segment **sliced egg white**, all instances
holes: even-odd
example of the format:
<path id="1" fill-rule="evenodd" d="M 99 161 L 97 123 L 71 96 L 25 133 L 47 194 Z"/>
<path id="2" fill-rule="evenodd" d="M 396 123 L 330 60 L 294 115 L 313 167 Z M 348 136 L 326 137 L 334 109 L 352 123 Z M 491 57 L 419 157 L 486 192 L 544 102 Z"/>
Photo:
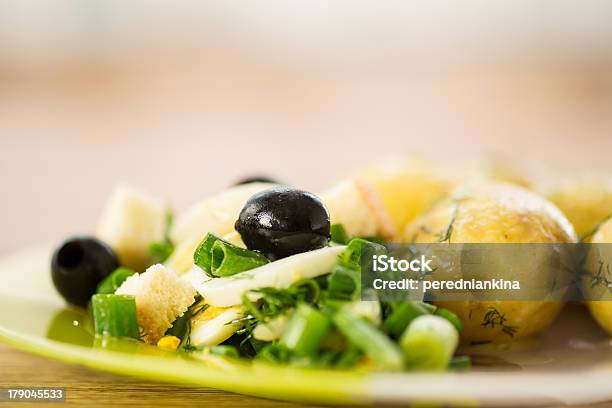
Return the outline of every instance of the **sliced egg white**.
<path id="1" fill-rule="evenodd" d="M 264 341 L 268 342 L 280 339 L 286 328 L 290 317 L 290 313 L 285 313 L 274 318 L 268 322 L 258 324 L 253 331 L 253 337 L 257 340 Z"/>
<path id="2" fill-rule="evenodd" d="M 242 295 L 248 291 L 268 287 L 283 289 L 288 287 L 293 283 L 301 279 L 312 278 L 330 273 L 337 264 L 339 254 L 347 247 L 343 246 L 332 246 L 295 255 L 228 277 L 211 279 L 195 286 L 196 290 L 201 294 L 207 303 L 217 307 L 228 307 L 242 304 Z M 253 300 L 257 300 L 259 296 L 253 296 Z"/>
<path id="3" fill-rule="evenodd" d="M 245 308 L 241 306 L 224 309 L 220 308 L 210 307 L 204 312 L 191 321 L 191 328 L 190 341 L 193 346 L 212 346 L 217 345 L 228 339 L 243 326 L 239 323 L 231 323 L 243 317 L 245 312 Z"/>
<path id="4" fill-rule="evenodd" d="M 197 288 L 207 282 L 213 279 L 207 275 L 201 268 L 195 265 L 192 265 L 192 268 L 182 276 L 185 280 L 191 283 L 194 288 Z"/>

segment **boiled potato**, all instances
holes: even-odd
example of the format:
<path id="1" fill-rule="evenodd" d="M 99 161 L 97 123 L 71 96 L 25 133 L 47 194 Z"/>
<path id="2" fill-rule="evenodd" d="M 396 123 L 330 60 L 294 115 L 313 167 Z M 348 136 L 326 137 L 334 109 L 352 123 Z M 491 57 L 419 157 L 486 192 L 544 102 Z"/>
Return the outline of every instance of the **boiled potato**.
<path id="1" fill-rule="evenodd" d="M 229 234 L 234 231 L 234 223 L 247 200 L 255 194 L 274 186 L 273 184 L 256 182 L 232 187 L 221 192 L 202 200 L 177 217 L 170 231 L 170 237 L 177 246 L 186 245 L 190 242 L 202 240 L 209 231 L 221 235 Z"/>
<path id="2" fill-rule="evenodd" d="M 589 234 L 612 213 L 612 178 L 599 175 L 584 175 L 564 182 L 557 186 L 548 189 L 546 195 L 566 216 L 573 225 L 579 237 L 585 237 Z"/>
<path id="3" fill-rule="evenodd" d="M 456 184 L 454 180 L 444 175 L 430 164 L 422 160 L 414 159 L 391 159 L 366 169 L 359 175 L 369 181 L 379 194 L 383 204 L 389 215 L 397 231 L 403 231 L 406 225 L 424 211 L 430 208 L 434 203 L 447 195 Z"/>
<path id="4" fill-rule="evenodd" d="M 437 205 L 429 212 L 418 218 L 405 229 L 405 239 L 410 242 L 424 243 L 439 242 L 462 243 L 559 243 L 574 242 L 576 237 L 571 225 L 556 207 L 538 195 L 520 187 L 500 182 L 483 182 L 473 185 L 460 187 L 447 199 Z M 563 306 L 563 302 L 529 301 L 462 301 L 458 302 L 439 302 L 440 306 L 448 308 L 455 312 L 461 320 L 464 328 L 462 338 L 464 342 L 506 341 L 531 335 L 544 329 L 557 315 Z M 544 275 L 552 271 L 542 271 L 538 268 L 530 268 L 529 273 Z M 534 276 L 533 279 L 547 279 L 547 276 Z"/>
<path id="5" fill-rule="evenodd" d="M 602 328 L 606 330 L 608 333 L 612 334 L 612 296 L 606 286 L 600 284 L 592 287 L 589 282 L 584 286 L 593 292 L 588 292 L 589 298 L 606 298 L 610 300 L 592 301 L 586 303 L 592 315 Z M 595 257 L 590 263 L 587 259 L 587 270 L 594 274 L 600 273 L 600 269 L 599 260 L 604 262 L 603 267 L 611 265 L 612 259 L 612 255 L 607 247 L 602 246 Z M 612 243 L 612 218 L 601 225 L 590 241 L 594 244 L 608 244 Z M 608 273 L 607 278 L 612 280 L 612 277 L 605 268 L 603 271 L 604 275 Z"/>
<path id="6" fill-rule="evenodd" d="M 369 182 L 361 178 L 353 177 L 342 181 L 330 188 L 318 194 L 329 212 L 331 224 L 339 223 L 343 225 L 349 237 L 358 236 L 379 236 L 391 241 L 397 240 L 397 231 L 382 203 L 379 195 Z"/>
<path id="7" fill-rule="evenodd" d="M 470 169 L 468 176 L 469 179 L 476 179 L 498 181 L 510 183 L 532 190 L 538 187 L 546 178 L 545 169 L 536 163 L 526 160 L 520 160 L 515 157 L 502 154 L 493 154 L 475 162 Z"/>

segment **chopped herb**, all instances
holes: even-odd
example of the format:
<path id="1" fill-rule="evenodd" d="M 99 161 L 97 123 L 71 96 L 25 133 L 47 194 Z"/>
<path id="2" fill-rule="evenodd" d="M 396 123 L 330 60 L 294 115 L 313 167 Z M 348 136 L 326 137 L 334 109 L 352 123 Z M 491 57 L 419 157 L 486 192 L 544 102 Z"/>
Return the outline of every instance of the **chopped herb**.
<path id="1" fill-rule="evenodd" d="M 451 237 L 453 232 L 454 224 L 457 218 L 459 211 L 459 202 L 455 202 L 453 212 L 450 220 L 446 228 L 437 235 L 438 239 L 438 242 L 443 243 L 445 242 L 450 243 Z"/>
<path id="2" fill-rule="evenodd" d="M 115 292 L 127 278 L 135 274 L 135 272 L 128 268 L 120 267 L 113 272 L 102 281 L 98 284 L 97 288 L 96 293 L 101 294 L 114 294 Z"/>
<path id="3" fill-rule="evenodd" d="M 166 213 L 165 222 L 165 226 L 164 239 L 161 241 L 151 243 L 149 247 L 149 252 L 153 259 L 154 263 L 163 263 L 171 256 L 175 249 L 175 247 L 170 238 L 170 229 L 173 223 L 174 216 L 172 211 L 168 210 Z"/>
<path id="4" fill-rule="evenodd" d="M 348 340 L 352 344 L 375 362 L 380 368 L 394 371 L 401 370 L 403 366 L 403 359 L 401 351 L 397 345 L 389 338 L 380 331 L 376 326 L 364 319 L 359 317 L 344 309 L 338 309 L 331 315 L 335 326 Z"/>
<path id="5" fill-rule="evenodd" d="M 333 242 L 337 242 L 335 243 L 346 245 L 350 240 L 350 239 L 346 231 L 346 230 L 342 224 L 332 224 L 330 228 L 331 240 Z"/>
<path id="6" fill-rule="evenodd" d="M 402 335 L 400 339 L 400 345 L 404 352 L 404 360 L 407 368 L 413 370 L 442 371 L 447 369 L 458 345 L 459 336 L 454 326 L 447 320 L 441 317 L 434 315 L 424 315 L 415 319 L 408 327 Z"/>
<path id="7" fill-rule="evenodd" d="M 372 263 L 373 255 L 378 254 L 385 254 L 387 251 L 384 246 L 361 238 L 354 238 L 349 243 L 344 251 L 340 255 L 340 265 L 357 271 L 361 272 L 362 268 L 362 261 Z"/>
<path id="8" fill-rule="evenodd" d="M 462 329 L 462 325 L 460 320 L 456 314 L 449 310 L 444 308 L 437 308 L 434 313 L 436 315 L 442 317 L 450 322 L 456 329 L 458 333 L 461 333 Z"/>
<path id="9" fill-rule="evenodd" d="M 331 322 L 328 316 L 305 303 L 299 303 L 288 323 L 285 331 L 280 341 L 281 344 L 287 347 L 293 353 L 300 356 L 313 356 L 317 352 L 329 329 Z"/>
<path id="10" fill-rule="evenodd" d="M 190 306 L 187 311 L 174 322 L 171 328 L 168 329 L 165 334 L 166 336 L 170 335 L 182 339 L 183 345 L 186 345 L 189 341 L 191 330 L 191 320 L 199 314 L 205 311 L 210 306 L 201 302 L 202 298 L 198 295 L 193 305 Z"/>
<path id="11" fill-rule="evenodd" d="M 487 311 L 484 316 L 483 321 L 481 325 L 484 327 L 493 328 L 500 326 L 503 333 L 504 333 L 513 338 L 518 330 L 518 327 L 509 325 L 506 324 L 507 320 L 504 314 L 501 314 L 497 309 L 493 307 L 489 307 Z"/>
<path id="12" fill-rule="evenodd" d="M 452 359 L 449 365 L 449 369 L 455 371 L 466 371 L 470 369 L 472 365 L 472 361 L 470 356 L 464 355 L 462 356 L 457 356 Z"/>
<path id="13" fill-rule="evenodd" d="M 261 266 L 269 262 L 265 256 L 258 252 L 238 247 L 226 241 L 212 233 L 208 233 L 196 250 L 194 254 L 194 263 L 201 268 L 211 277 L 224 277 L 229 276 Z"/>
<path id="14" fill-rule="evenodd" d="M 334 270 L 327 278 L 327 293 L 328 299 L 343 300 L 354 300 L 359 294 L 360 276 L 358 271 L 338 265 Z"/>
<path id="15" fill-rule="evenodd" d="M 431 310 L 424 305 L 426 303 L 409 301 L 404 301 L 400 303 L 396 303 L 393 307 L 393 311 L 385 321 L 383 326 L 390 335 L 395 338 L 399 338 L 413 320 L 420 316 L 424 315 L 431 314 Z"/>
<path id="16" fill-rule="evenodd" d="M 161 241 L 159 242 L 155 242 L 149 245 L 149 251 L 153 258 L 155 263 L 163 263 L 171 256 L 175 249 L 174 245 L 168 241 Z"/>
<path id="17" fill-rule="evenodd" d="M 91 300 L 94 325 L 96 335 L 119 337 L 140 338 L 139 328 L 137 320 L 135 297 L 128 295 L 102 294 L 97 294 L 93 296 Z"/>
<path id="18" fill-rule="evenodd" d="M 612 293 L 612 281 L 607 277 L 612 276 L 612 272 L 610 263 L 599 260 L 598 263 L 599 264 L 598 271 L 594 274 L 589 272 L 583 271 L 582 274 L 590 277 L 590 282 L 591 288 L 602 286 Z"/>
<path id="19" fill-rule="evenodd" d="M 229 345 L 219 345 L 215 346 L 204 348 L 203 352 L 213 355 L 224 357 L 235 358 L 239 358 L 240 354 L 238 350 L 235 346 Z"/>

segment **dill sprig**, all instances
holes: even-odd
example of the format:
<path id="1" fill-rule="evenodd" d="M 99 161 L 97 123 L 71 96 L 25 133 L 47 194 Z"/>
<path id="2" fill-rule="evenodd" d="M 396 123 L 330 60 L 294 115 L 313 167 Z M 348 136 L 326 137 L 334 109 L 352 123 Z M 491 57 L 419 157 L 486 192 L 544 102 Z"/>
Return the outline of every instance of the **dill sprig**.
<path id="1" fill-rule="evenodd" d="M 455 200 L 453 212 L 450 220 L 447 226 L 444 230 L 437 234 L 438 242 L 443 243 L 445 242 L 450 243 L 451 237 L 453 232 L 454 224 L 458 216 L 459 210 L 459 202 Z"/>
<path id="2" fill-rule="evenodd" d="M 202 302 L 202 298 L 199 294 L 192 305 L 188 308 L 186 312 L 175 321 L 172 327 L 164 334 L 175 336 L 181 339 L 183 349 L 188 350 L 190 346 L 191 320 L 201 313 L 208 309 L 210 305 Z"/>
<path id="3" fill-rule="evenodd" d="M 237 319 L 227 324 L 239 324 L 243 327 L 237 331 L 237 334 L 246 336 L 242 343 L 248 341 L 252 336 L 252 332 L 259 323 L 264 323 L 269 321 L 273 318 L 296 306 L 297 303 L 302 302 L 313 304 L 318 302 L 321 296 L 321 288 L 315 279 L 303 279 L 294 283 L 285 289 L 278 289 L 269 287 L 252 290 L 242 295 L 242 302 L 248 312 L 241 318 Z M 251 300 L 252 295 L 261 295 L 261 299 L 255 301 Z"/>
<path id="4" fill-rule="evenodd" d="M 612 294 L 612 280 L 609 279 L 608 276 L 612 276 L 612 272 L 610 263 L 599 260 L 599 265 L 597 273 L 583 272 L 583 274 L 590 277 L 591 281 L 590 283 L 592 288 L 599 286 L 604 286 Z"/>
<path id="5" fill-rule="evenodd" d="M 518 330 L 518 327 L 509 325 L 506 324 L 507 320 L 506 316 L 500 313 L 497 309 L 493 307 L 489 307 L 487 311 L 484 316 L 482 326 L 485 327 L 494 328 L 500 325 L 502 332 L 503 332 L 513 338 Z"/>

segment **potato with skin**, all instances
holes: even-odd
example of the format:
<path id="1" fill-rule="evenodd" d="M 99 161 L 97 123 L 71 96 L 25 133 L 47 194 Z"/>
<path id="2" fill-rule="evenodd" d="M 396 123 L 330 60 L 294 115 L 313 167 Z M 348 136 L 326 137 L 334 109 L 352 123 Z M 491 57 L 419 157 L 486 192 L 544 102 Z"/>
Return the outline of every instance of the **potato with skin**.
<path id="1" fill-rule="evenodd" d="M 487 156 L 480 160 L 475 161 L 472 166 L 467 177 L 471 180 L 487 180 L 504 182 L 517 185 L 532 190 L 537 189 L 547 178 L 547 172 L 544 167 L 535 162 L 499 153 L 495 153 Z"/>
<path id="2" fill-rule="evenodd" d="M 591 298 L 604 298 L 609 300 L 592 301 L 588 301 L 587 305 L 592 315 L 599 325 L 610 334 L 612 334 L 612 295 L 607 287 L 601 283 L 591 286 L 591 281 L 587 281 L 585 286 L 591 290 L 587 295 Z M 605 278 L 612 280 L 612 262 L 612 255 L 608 246 L 602 247 L 600 251 L 590 263 L 587 259 L 587 269 L 593 276 L 599 273 L 603 273 Z M 594 244 L 612 244 L 612 218 L 610 218 L 599 227 L 590 240 Z M 599 265 L 599 261 L 603 261 L 603 265 Z"/>
<path id="3" fill-rule="evenodd" d="M 600 175 L 584 175 L 566 181 L 546 192 L 546 196 L 561 210 L 573 225 L 579 238 L 586 238 L 600 224 L 612 214 L 612 178 Z"/>
<path id="4" fill-rule="evenodd" d="M 409 242 L 424 243 L 440 242 L 459 243 L 564 243 L 575 242 L 576 238 L 573 228 L 560 211 L 552 204 L 536 194 L 518 186 L 499 182 L 486 182 L 474 185 L 461 187 L 433 209 L 416 220 L 406 228 L 404 239 Z M 528 336 L 543 330 L 557 316 L 564 302 L 529 301 L 457 301 L 455 302 L 438 302 L 439 306 L 448 308 L 457 314 L 463 325 L 462 338 L 463 342 L 502 342 Z M 533 279 L 544 278 L 538 276 Z"/>
<path id="5" fill-rule="evenodd" d="M 391 241 L 397 240 L 397 231 L 382 203 L 379 195 L 368 181 L 357 177 L 353 177 L 338 183 L 334 186 L 317 195 L 329 211 L 331 224 L 342 224 L 350 237 L 357 236 L 379 236 Z"/>
<path id="6" fill-rule="evenodd" d="M 400 232 L 404 230 L 405 226 L 419 215 L 430 208 L 437 201 L 448 195 L 457 183 L 452 179 L 443 174 L 432 165 L 423 160 L 413 158 L 409 159 L 390 159 L 362 171 L 359 176 L 371 183 L 380 196 L 382 202 L 396 230 Z"/>

